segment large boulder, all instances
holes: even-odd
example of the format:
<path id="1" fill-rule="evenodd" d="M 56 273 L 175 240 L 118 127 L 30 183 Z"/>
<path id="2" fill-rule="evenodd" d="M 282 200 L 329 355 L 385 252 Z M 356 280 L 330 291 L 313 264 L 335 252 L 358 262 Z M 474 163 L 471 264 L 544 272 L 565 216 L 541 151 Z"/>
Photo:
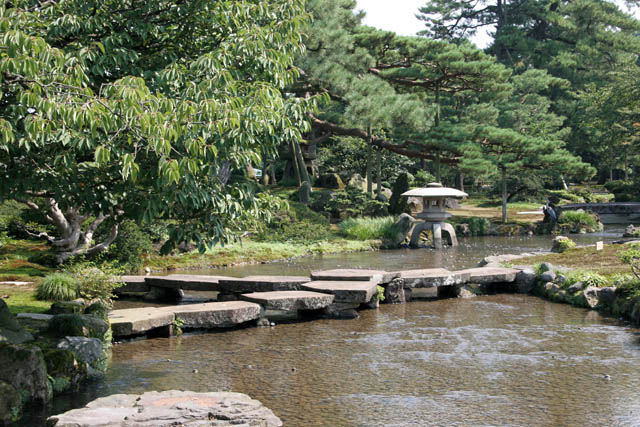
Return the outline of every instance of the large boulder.
<path id="1" fill-rule="evenodd" d="M 588 286 L 583 292 L 587 305 L 591 308 L 598 308 L 603 305 L 613 302 L 616 298 L 615 291 L 616 293 L 616 287 L 604 287 L 600 288 L 592 286 Z"/>
<path id="2" fill-rule="evenodd" d="M 575 242 L 568 238 L 564 236 L 558 236 L 554 238 L 552 245 L 551 252 L 557 253 L 561 253 L 567 250 L 575 248 L 576 246 Z"/>
<path id="3" fill-rule="evenodd" d="M 0 299 L 0 343 L 19 344 L 33 340 L 34 338 L 29 332 L 25 331 L 12 314 L 4 300 Z"/>
<path id="4" fill-rule="evenodd" d="M 519 272 L 516 276 L 516 281 L 518 293 L 528 293 L 532 292 L 535 286 L 537 277 L 535 272 L 530 268 L 525 268 Z"/>
<path id="5" fill-rule="evenodd" d="M 366 181 L 361 175 L 356 173 L 349 180 L 347 184 L 347 186 L 351 187 L 364 191 L 366 190 Z"/>
<path id="6" fill-rule="evenodd" d="M 58 337 L 73 336 L 77 336 L 97 338 L 102 340 L 109 329 L 109 323 L 106 321 L 96 316 L 80 314 L 60 314 L 54 316 L 49 323 L 49 331 L 55 333 Z"/>
<path id="7" fill-rule="evenodd" d="M 344 184 L 340 176 L 336 173 L 329 173 L 320 175 L 316 183 L 319 187 L 335 189 L 344 189 Z"/>
<path id="8" fill-rule="evenodd" d="M 24 398 L 43 403 L 47 402 L 50 398 L 48 386 L 47 371 L 41 350 L 37 346 L 23 345 L 0 344 L 0 381 L 4 381 L 14 387 Z"/>
<path id="9" fill-rule="evenodd" d="M 198 425 L 219 426 L 241 425 L 246 426 L 278 427 L 283 425 L 282 421 L 260 402 L 240 393 L 224 392 L 200 393 L 185 391 L 170 390 L 161 392 L 147 392 L 141 395 L 117 394 L 91 401 L 86 407 L 69 411 L 49 418 L 46 424 L 58 427 L 80 427 L 114 425 L 159 426 L 194 426 Z"/>
<path id="10" fill-rule="evenodd" d="M 416 221 L 413 217 L 403 212 L 398 218 L 394 224 L 393 228 L 394 230 L 394 235 L 386 241 L 387 239 L 383 242 L 383 247 L 397 247 L 402 244 L 405 240 L 407 236 L 411 231 Z"/>
<path id="11" fill-rule="evenodd" d="M 96 338 L 78 337 L 74 337 L 68 336 L 59 341 L 55 347 L 58 349 L 70 350 L 78 360 L 85 363 L 92 364 L 104 358 L 102 341 Z"/>

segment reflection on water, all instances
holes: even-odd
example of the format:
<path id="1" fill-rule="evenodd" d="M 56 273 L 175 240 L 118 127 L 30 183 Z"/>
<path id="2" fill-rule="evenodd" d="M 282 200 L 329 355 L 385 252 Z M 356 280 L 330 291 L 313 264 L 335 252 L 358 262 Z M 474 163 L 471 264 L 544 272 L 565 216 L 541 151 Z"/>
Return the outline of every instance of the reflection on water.
<path id="1" fill-rule="evenodd" d="M 307 275 L 314 270 L 338 268 L 372 268 L 392 271 L 402 269 L 411 269 L 440 267 L 452 270 L 474 267 L 483 258 L 490 255 L 530 253 L 549 251 L 552 244 L 553 236 L 486 237 L 461 238 L 456 248 L 447 247 L 442 250 L 422 249 L 385 250 L 376 252 L 363 252 L 300 258 L 289 261 L 260 265 L 243 265 L 219 269 L 188 271 L 192 274 L 227 275 L 237 277 L 256 274 L 299 275 Z M 579 245 L 595 244 L 598 240 L 609 241 L 619 239 L 624 229 L 608 227 L 601 233 L 569 235 Z"/>
<path id="2" fill-rule="evenodd" d="M 462 300 L 420 301 L 365 311 L 356 320 L 322 320 L 278 325 L 274 328 L 259 328 L 122 343 L 114 347 L 112 363 L 105 380 L 93 385 L 80 394 L 58 402 L 57 410 L 76 407 L 93 398 L 115 393 L 139 393 L 149 390 L 186 389 L 198 391 L 231 390 L 246 393 L 260 400 L 291 426 L 309 426 L 506 425 L 640 425 L 640 369 L 640 347 L 637 330 L 622 326 L 593 312 L 522 295 L 496 295 Z"/>

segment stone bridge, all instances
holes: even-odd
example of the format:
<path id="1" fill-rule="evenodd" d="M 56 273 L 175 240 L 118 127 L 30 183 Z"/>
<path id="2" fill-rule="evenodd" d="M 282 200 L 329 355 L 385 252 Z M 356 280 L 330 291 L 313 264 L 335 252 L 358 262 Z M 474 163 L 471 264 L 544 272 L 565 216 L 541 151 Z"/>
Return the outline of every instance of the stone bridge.
<path id="1" fill-rule="evenodd" d="M 122 276 L 126 285 L 117 291 L 121 294 L 143 295 L 148 299 L 179 298 L 184 290 L 217 292 L 216 301 L 203 303 L 113 310 L 109 316 L 114 336 L 121 338 L 145 334 L 158 335 L 171 335 L 176 326 L 187 329 L 225 328 L 255 322 L 262 325 L 269 324 L 268 317 L 274 313 L 293 312 L 300 316 L 316 316 L 334 318 L 358 318 L 357 310 L 379 307 L 379 293 L 384 292 L 384 300 L 388 303 L 404 303 L 426 290 L 431 292 L 430 296 L 444 297 L 487 292 L 495 285 L 501 289 L 515 291 L 515 283 L 519 270 L 507 268 L 482 267 L 452 272 L 443 268 L 410 270 L 394 272 L 359 269 L 339 269 L 313 272 L 310 277 L 298 276 L 250 276 L 239 278 L 220 276 L 182 275 L 156 276 Z"/>

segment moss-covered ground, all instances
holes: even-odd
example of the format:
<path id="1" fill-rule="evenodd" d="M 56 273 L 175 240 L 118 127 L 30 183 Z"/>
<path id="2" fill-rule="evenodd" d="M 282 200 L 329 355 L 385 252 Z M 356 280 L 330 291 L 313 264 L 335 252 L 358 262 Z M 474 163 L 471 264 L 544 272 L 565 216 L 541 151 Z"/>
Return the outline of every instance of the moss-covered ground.
<path id="1" fill-rule="evenodd" d="M 621 274 L 631 273 L 630 267 L 622 262 L 617 254 L 627 248 L 623 245 L 613 244 L 604 245 L 603 250 L 597 251 L 595 245 L 587 247 L 571 249 L 561 253 L 553 253 L 517 259 L 517 264 L 536 264 L 544 262 L 548 262 L 558 266 L 562 266 L 573 269 L 582 269 L 592 271 L 607 276 L 620 273 Z"/>

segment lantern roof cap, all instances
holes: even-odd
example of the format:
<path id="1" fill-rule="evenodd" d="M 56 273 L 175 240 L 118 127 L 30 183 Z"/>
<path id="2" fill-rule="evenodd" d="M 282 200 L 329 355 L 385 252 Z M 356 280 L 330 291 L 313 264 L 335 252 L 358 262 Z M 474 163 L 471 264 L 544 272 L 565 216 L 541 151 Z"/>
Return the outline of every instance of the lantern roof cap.
<path id="1" fill-rule="evenodd" d="M 459 190 L 452 188 L 447 187 L 443 187 L 442 184 L 433 182 L 435 183 L 430 183 L 425 187 L 409 190 L 400 196 L 407 197 L 439 198 L 460 198 L 467 197 L 468 194 Z"/>

